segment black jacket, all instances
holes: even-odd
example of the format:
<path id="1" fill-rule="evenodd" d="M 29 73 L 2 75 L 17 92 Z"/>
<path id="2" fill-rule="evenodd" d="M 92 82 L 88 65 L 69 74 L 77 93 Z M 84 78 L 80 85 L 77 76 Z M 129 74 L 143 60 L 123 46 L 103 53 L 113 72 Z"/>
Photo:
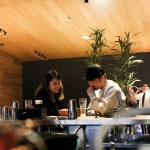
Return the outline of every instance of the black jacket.
<path id="1" fill-rule="evenodd" d="M 47 116 L 58 116 L 59 114 L 58 115 L 58 110 L 65 108 L 66 108 L 64 102 L 64 100 L 58 101 L 60 100 L 56 100 L 56 103 L 52 102 L 49 98 L 49 96 L 45 88 L 41 89 L 37 92 L 37 93 L 34 99 L 35 100 L 43 100 L 43 107 L 47 107 Z"/>

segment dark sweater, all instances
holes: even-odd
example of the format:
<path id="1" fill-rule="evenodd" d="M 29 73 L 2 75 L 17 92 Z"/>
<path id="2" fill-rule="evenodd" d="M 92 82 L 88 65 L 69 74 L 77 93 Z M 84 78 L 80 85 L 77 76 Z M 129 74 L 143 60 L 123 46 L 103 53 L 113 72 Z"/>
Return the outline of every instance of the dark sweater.
<path id="1" fill-rule="evenodd" d="M 47 107 L 47 116 L 56 116 L 60 115 L 58 114 L 58 110 L 66 108 L 64 104 L 64 100 L 59 101 L 57 100 L 56 99 L 56 103 L 52 102 L 49 98 L 49 96 L 46 90 L 43 88 L 44 89 L 40 89 L 37 93 L 34 99 L 37 100 L 43 100 L 43 106 L 46 107 Z"/>

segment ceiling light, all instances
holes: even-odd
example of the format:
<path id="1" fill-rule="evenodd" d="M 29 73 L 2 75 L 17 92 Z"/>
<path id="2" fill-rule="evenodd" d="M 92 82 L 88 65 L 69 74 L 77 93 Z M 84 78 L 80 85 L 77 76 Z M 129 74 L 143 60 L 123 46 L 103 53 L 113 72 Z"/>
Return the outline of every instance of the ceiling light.
<path id="1" fill-rule="evenodd" d="M 4 32 L 4 37 L 6 37 L 6 32 Z"/>
<path id="2" fill-rule="evenodd" d="M 37 51 L 35 51 L 35 55 L 37 55 Z"/>
<path id="3" fill-rule="evenodd" d="M 0 35 L 3 31 L 4 33 L 4 37 L 6 37 L 6 34 L 7 32 L 0 28 Z"/>
<path id="4" fill-rule="evenodd" d="M 4 46 L 3 42 L 2 44 L 1 42 L 0 46 Z"/>
<path id="5" fill-rule="evenodd" d="M 86 40 L 87 39 L 90 37 L 87 35 L 82 35 L 81 37 Z"/>
<path id="6" fill-rule="evenodd" d="M 35 49 L 34 54 L 36 55 L 42 59 L 44 59 L 46 62 L 46 56 L 45 56 L 37 51 Z"/>

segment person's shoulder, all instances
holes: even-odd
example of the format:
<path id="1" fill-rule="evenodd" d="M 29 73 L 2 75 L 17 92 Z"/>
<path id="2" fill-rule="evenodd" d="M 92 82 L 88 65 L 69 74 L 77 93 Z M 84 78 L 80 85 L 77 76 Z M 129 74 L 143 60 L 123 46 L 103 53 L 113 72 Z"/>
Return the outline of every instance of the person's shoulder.
<path id="1" fill-rule="evenodd" d="M 46 89 L 41 88 L 39 89 L 38 90 L 36 94 L 34 99 L 40 99 L 38 100 L 42 99 L 42 100 L 46 98 L 48 98 L 48 94 L 46 90 Z"/>
<path id="2" fill-rule="evenodd" d="M 46 89 L 45 88 L 40 88 L 38 91 L 38 93 L 44 94 L 42 93 L 47 93 Z"/>
<path id="3" fill-rule="evenodd" d="M 146 94 L 150 95 L 150 91 L 147 91 Z"/>
<path id="4" fill-rule="evenodd" d="M 141 92 L 136 95 L 139 96 L 143 95 L 143 92 Z"/>
<path id="5" fill-rule="evenodd" d="M 120 88 L 119 87 L 119 85 L 115 82 L 112 80 L 107 80 L 107 85 L 106 86 L 116 89 Z"/>
<path id="6" fill-rule="evenodd" d="M 107 80 L 107 85 L 117 85 L 115 84 L 119 85 L 117 83 L 112 80 Z"/>

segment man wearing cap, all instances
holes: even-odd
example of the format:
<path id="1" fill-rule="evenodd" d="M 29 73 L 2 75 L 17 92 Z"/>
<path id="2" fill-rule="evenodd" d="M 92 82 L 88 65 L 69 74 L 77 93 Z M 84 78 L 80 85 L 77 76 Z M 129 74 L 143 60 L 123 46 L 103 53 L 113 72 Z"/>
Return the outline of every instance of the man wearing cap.
<path id="1" fill-rule="evenodd" d="M 87 114 L 90 115 L 95 115 L 95 112 L 98 116 L 99 114 L 103 115 L 111 110 L 120 106 L 125 106 L 125 100 L 126 98 L 123 92 L 119 86 L 118 84 L 111 80 L 108 80 L 103 68 L 103 67 L 97 64 L 91 64 L 93 65 L 88 65 L 86 69 L 86 74 L 85 78 L 87 81 L 90 87 L 87 90 L 87 94 L 88 94 L 90 98 L 90 102 L 88 107 L 88 111 Z M 95 91 L 99 89 L 100 90 L 100 94 L 99 97 L 96 96 Z"/>

